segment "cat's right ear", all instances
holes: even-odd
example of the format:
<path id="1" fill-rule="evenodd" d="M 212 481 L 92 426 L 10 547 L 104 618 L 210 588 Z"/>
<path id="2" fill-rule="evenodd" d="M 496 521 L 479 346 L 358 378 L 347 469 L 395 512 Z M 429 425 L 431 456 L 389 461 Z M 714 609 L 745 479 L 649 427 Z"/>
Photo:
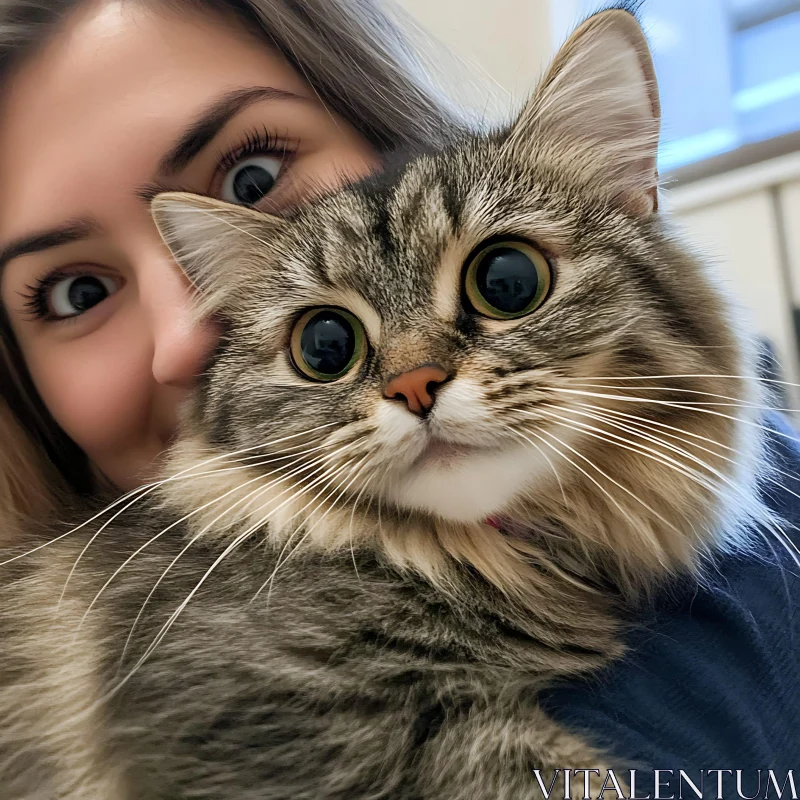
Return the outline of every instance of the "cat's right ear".
<path id="1" fill-rule="evenodd" d="M 657 172 L 656 163 L 660 124 L 660 107 L 654 68 L 646 37 L 632 9 L 636 5 L 629 2 L 593 15 L 580 25 L 561 48 L 509 135 L 506 144 L 507 152 L 517 161 L 533 160 L 556 167 L 578 188 L 584 188 L 637 216 L 644 217 L 657 210 Z"/>
<path id="2" fill-rule="evenodd" d="M 187 193 L 163 193 L 155 197 L 151 204 L 151 214 L 162 238 L 178 264 L 199 292 L 198 313 L 202 315 L 217 314 L 224 316 L 236 313 L 237 299 L 245 296 L 252 283 L 252 274 L 265 250 L 270 247 L 270 239 L 287 225 L 285 220 L 241 206 Z"/>

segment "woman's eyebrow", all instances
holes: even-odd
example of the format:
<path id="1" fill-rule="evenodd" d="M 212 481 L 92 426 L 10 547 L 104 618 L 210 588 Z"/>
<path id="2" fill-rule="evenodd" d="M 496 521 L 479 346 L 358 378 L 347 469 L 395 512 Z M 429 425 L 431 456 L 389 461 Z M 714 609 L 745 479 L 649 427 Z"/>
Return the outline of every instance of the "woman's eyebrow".
<path id="1" fill-rule="evenodd" d="M 232 117 L 251 104 L 264 100 L 273 99 L 314 102 L 310 99 L 291 92 L 271 87 L 249 87 L 228 92 L 204 109 L 159 163 L 158 174 L 169 177 L 178 173 L 213 139 Z"/>
<path id="2" fill-rule="evenodd" d="M 38 231 L 10 242 L 0 249 L 0 274 L 9 261 L 22 256 L 60 246 L 88 238 L 98 231 L 99 227 L 92 219 L 84 218 L 69 221 L 60 226 L 48 230 Z"/>

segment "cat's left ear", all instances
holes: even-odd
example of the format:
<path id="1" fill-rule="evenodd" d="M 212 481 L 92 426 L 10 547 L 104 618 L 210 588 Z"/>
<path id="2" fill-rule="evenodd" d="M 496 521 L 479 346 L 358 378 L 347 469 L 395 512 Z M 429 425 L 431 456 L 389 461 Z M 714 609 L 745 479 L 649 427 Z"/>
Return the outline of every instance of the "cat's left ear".
<path id="1" fill-rule="evenodd" d="M 287 225 L 285 220 L 244 207 L 205 197 L 184 193 L 163 193 L 155 197 L 151 204 L 151 213 L 161 236 L 178 264 L 199 291 L 198 311 L 202 314 L 236 314 L 237 298 L 244 298 L 253 284 L 254 276 L 270 245 L 270 240 Z"/>
<path id="2" fill-rule="evenodd" d="M 656 164 L 660 123 L 660 107 L 655 72 L 647 41 L 635 15 L 619 8 L 599 12 L 581 24 L 560 50 L 511 132 L 506 144 L 517 158 L 534 158 L 556 165 L 580 185 L 588 187 L 632 214 L 643 217 L 656 211 L 658 177 Z"/>

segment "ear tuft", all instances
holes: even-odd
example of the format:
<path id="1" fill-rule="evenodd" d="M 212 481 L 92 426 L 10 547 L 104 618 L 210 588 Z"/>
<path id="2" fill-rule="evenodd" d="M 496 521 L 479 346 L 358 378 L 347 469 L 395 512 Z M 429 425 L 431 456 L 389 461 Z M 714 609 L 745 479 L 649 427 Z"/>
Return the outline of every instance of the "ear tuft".
<path id="1" fill-rule="evenodd" d="M 162 238 L 170 250 L 176 262 L 199 291 L 201 312 L 224 314 L 231 311 L 253 272 L 254 264 L 269 251 L 271 238 L 288 224 L 284 220 L 251 209 L 188 193 L 166 193 L 155 196 L 151 204 L 151 214 Z"/>
<path id="2" fill-rule="evenodd" d="M 645 217 L 657 209 L 657 154 L 660 123 L 660 107 L 655 72 L 646 38 L 633 12 L 638 4 L 628 3 L 621 7 L 603 11 L 587 19 L 564 44 L 510 133 L 507 145 L 516 156 L 541 159 L 557 164 L 581 185 L 588 187 L 632 214 Z"/>

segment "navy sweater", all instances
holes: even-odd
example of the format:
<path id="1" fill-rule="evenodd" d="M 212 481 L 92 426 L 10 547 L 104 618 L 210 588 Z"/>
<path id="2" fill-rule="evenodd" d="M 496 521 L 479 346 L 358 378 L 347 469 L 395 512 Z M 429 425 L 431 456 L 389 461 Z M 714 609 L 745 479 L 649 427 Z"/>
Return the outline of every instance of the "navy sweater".
<path id="1" fill-rule="evenodd" d="M 800 569 L 776 542 L 771 550 L 765 543 L 763 560 L 752 556 L 720 558 L 711 587 L 676 586 L 643 615 L 640 627 L 629 637 L 630 655 L 590 680 L 555 689 L 543 701 L 552 715 L 574 729 L 582 730 L 619 757 L 623 777 L 631 761 L 646 771 L 637 777 L 637 796 L 653 795 L 653 769 L 693 771 L 723 769 L 752 771 L 743 784 L 744 794 L 756 794 L 756 770 L 777 770 L 782 784 L 788 770 L 794 770 L 797 789 L 800 794 L 800 575 Z M 785 419 L 775 416 L 767 422 L 777 433 L 770 437 L 771 448 L 782 469 L 800 476 L 800 443 L 778 435 L 794 436 Z M 770 506 L 784 516 L 786 533 L 799 548 L 800 498 L 774 486 L 764 495 Z M 737 797 L 734 775 L 725 779 L 723 797 Z M 800 479 L 781 478 L 786 488 L 800 495 Z M 709 798 L 717 795 L 717 775 L 703 793 Z M 563 797 L 563 783 L 556 783 L 557 788 L 552 797 Z M 661 797 L 678 796 L 678 791 L 663 790 Z M 783 798 L 793 796 L 788 785 Z M 684 790 L 683 798 L 697 796 Z M 613 790 L 603 796 L 617 797 Z M 778 797 L 771 788 L 768 797 Z"/>

